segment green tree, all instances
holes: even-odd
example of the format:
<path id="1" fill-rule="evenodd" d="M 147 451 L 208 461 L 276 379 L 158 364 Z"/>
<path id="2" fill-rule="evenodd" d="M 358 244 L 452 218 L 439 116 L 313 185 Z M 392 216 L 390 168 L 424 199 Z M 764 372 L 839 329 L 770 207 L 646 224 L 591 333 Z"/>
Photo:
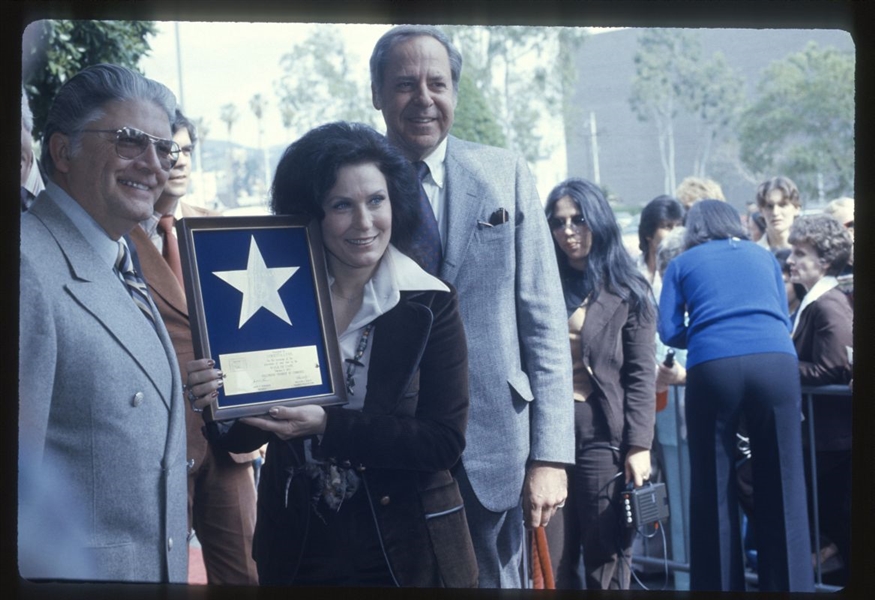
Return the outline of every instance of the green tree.
<path id="1" fill-rule="evenodd" d="M 853 196 L 854 170 L 855 58 L 853 54 L 811 42 L 804 50 L 772 63 L 765 71 L 757 87 L 757 98 L 742 116 L 740 127 L 740 154 L 743 164 L 761 179 L 780 174 L 786 175 L 794 180 L 804 198 L 821 197 L 827 199 L 843 195 Z"/>
<path id="2" fill-rule="evenodd" d="M 653 122 L 656 127 L 661 160 L 664 172 L 664 193 L 671 193 L 676 187 L 675 140 L 675 121 L 684 106 L 684 96 L 691 87 L 698 69 L 701 51 L 698 39 L 694 34 L 681 30 L 656 29 L 646 29 L 638 38 L 638 49 L 634 57 L 636 72 L 629 101 L 632 110 L 641 122 Z"/>
<path id="3" fill-rule="evenodd" d="M 664 172 L 664 193 L 673 193 L 677 186 L 675 147 L 676 122 L 682 116 L 692 117 L 695 151 L 691 168 L 684 170 L 696 176 L 708 177 L 708 166 L 718 141 L 729 142 L 744 104 L 744 78 L 728 65 L 723 55 L 718 52 L 707 60 L 703 57 L 698 32 L 657 28 L 645 30 L 638 39 L 638 49 L 634 57 L 636 71 L 629 100 L 631 108 L 641 121 L 654 123 Z"/>
<path id="4" fill-rule="evenodd" d="M 464 57 L 465 65 L 463 72 L 469 75 L 502 128 L 507 147 L 522 154 L 528 161 L 533 162 L 543 158 L 555 140 L 545 140 L 538 130 L 542 115 L 558 114 L 564 117 L 562 96 L 573 82 L 573 72 L 567 68 L 566 56 L 561 56 L 561 50 L 570 48 L 572 39 L 575 45 L 583 35 L 581 31 L 562 28 L 507 26 L 448 26 L 447 31 Z"/>
<path id="5" fill-rule="evenodd" d="M 375 112 L 372 107 L 369 86 L 353 77 L 353 69 L 341 35 L 337 27 L 332 25 L 316 25 L 309 36 L 280 58 L 280 64 L 284 73 L 274 85 L 283 119 L 290 123 L 289 129 L 295 129 L 297 136 L 312 128 L 329 121 L 342 120 L 362 122 L 374 126 Z M 357 64 L 353 67 L 358 70 Z"/>
<path id="6" fill-rule="evenodd" d="M 491 146 L 506 147 L 507 142 L 502 129 L 497 120 L 494 112 L 468 73 L 464 69 L 459 83 L 458 100 L 454 115 L 453 135 L 466 140 Z"/>
<path id="7" fill-rule="evenodd" d="M 157 29 L 152 21 L 39 20 L 27 26 L 23 40 L 23 82 L 30 97 L 32 110 L 34 114 L 34 138 L 41 136 L 50 105 L 60 86 L 68 79 L 86 67 L 101 63 L 113 63 L 137 70 L 138 62 L 142 56 L 148 54 L 150 47 L 147 37 L 156 33 Z"/>
<path id="8" fill-rule="evenodd" d="M 707 168 L 715 146 L 719 141 L 733 138 L 742 111 L 746 102 L 744 90 L 745 81 L 742 75 L 728 65 L 722 53 L 716 52 L 711 59 L 704 63 L 695 78 L 688 94 L 684 96 L 686 106 L 689 112 L 697 117 L 695 134 L 696 151 L 691 175 L 704 178 L 708 176 Z"/>

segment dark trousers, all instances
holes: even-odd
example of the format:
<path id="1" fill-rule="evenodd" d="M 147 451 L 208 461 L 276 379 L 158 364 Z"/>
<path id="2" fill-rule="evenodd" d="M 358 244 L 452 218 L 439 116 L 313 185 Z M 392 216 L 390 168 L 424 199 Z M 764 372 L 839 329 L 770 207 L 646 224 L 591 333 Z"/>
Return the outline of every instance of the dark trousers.
<path id="1" fill-rule="evenodd" d="M 763 353 L 709 361 L 690 368 L 687 376 L 686 405 L 691 473 L 690 518 L 690 581 L 692 590 L 744 591 L 745 587 L 739 520 L 738 490 L 734 466 L 737 433 L 740 415 L 745 415 L 751 445 L 755 510 L 754 522 L 757 533 L 759 589 L 763 591 L 813 591 L 801 432 L 801 397 L 797 361 L 794 355 L 779 353 Z"/>
<path id="2" fill-rule="evenodd" d="M 306 542 L 301 562 L 294 580 L 294 586 L 396 587 L 385 557 L 365 489 L 360 488 L 352 497 L 344 501 L 339 511 L 334 512 L 320 501 L 316 510 L 311 505 Z"/>
<path id="3" fill-rule="evenodd" d="M 238 464 L 226 452 L 216 451 L 210 446 L 200 466 L 189 474 L 188 482 L 190 523 L 195 531 L 202 548 L 208 584 L 258 585 L 258 577 L 255 563 L 252 557 L 252 541 L 256 518 L 256 493 L 251 462 Z"/>
<path id="4" fill-rule="evenodd" d="M 835 451 L 816 451 L 817 480 L 816 485 L 818 496 L 818 515 L 821 535 L 825 535 L 831 542 L 835 543 L 844 564 L 841 570 L 833 578 L 836 585 L 846 585 L 848 581 L 850 561 L 851 495 L 851 467 L 852 455 L 851 450 L 837 450 Z M 814 507 L 811 493 L 814 488 L 810 479 L 810 470 L 806 468 L 808 491 L 809 510 L 812 517 Z M 805 463 L 807 468 L 810 460 L 808 454 L 805 454 Z M 821 546 L 825 545 L 825 540 L 821 539 Z M 813 516 L 811 525 L 813 531 Z"/>
<path id="5" fill-rule="evenodd" d="M 625 485 L 624 468 L 625 454 L 609 442 L 606 424 L 595 405 L 588 401 L 575 403 L 576 416 L 576 449 L 575 464 L 569 471 L 569 493 L 563 513 L 564 537 L 556 584 L 558 589 L 629 589 L 631 574 L 631 546 L 633 531 L 622 524 L 620 495 Z"/>

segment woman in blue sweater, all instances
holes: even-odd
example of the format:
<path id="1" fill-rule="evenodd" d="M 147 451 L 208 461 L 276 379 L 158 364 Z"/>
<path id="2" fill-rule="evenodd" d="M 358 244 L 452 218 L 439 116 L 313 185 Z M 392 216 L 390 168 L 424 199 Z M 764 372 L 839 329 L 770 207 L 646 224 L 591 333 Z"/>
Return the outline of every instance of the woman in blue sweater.
<path id="1" fill-rule="evenodd" d="M 759 591 L 814 591 L 810 557 L 800 424 L 801 396 L 796 354 L 791 338 L 783 275 L 773 254 L 749 241 L 735 209 L 723 201 L 705 200 L 694 204 L 686 218 L 685 251 L 670 263 L 663 279 L 658 330 L 662 341 L 669 346 L 687 349 L 686 415 L 688 424 L 691 472 L 690 524 L 691 586 L 693 590 L 743 591 L 745 587 L 736 484 L 733 461 L 739 419 L 743 413 L 748 426 L 753 462 L 755 525 L 758 536 Z"/>

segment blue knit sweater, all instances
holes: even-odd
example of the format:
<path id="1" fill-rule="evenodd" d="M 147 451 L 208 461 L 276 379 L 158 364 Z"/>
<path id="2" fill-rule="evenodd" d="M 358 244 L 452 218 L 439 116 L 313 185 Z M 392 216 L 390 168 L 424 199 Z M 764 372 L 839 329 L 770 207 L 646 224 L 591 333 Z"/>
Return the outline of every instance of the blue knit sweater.
<path id="1" fill-rule="evenodd" d="M 658 334 L 667 346 L 688 349 L 686 368 L 715 359 L 759 353 L 776 352 L 796 355 L 790 334 L 791 327 L 785 289 L 780 268 L 772 253 L 748 241 L 735 239 L 711 241 L 691 248 L 672 260 L 664 276 L 659 308 Z"/>

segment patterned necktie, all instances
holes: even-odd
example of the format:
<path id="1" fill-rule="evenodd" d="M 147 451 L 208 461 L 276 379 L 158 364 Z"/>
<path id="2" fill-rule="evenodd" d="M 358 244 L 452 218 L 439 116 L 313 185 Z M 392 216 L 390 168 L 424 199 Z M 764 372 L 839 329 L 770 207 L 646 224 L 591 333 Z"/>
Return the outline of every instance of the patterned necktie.
<path id="1" fill-rule="evenodd" d="M 161 216 L 158 222 L 158 227 L 163 233 L 163 247 L 162 254 L 171 269 L 179 282 L 181 288 L 184 290 L 184 285 L 178 242 L 173 231 L 173 227 L 175 219 L 172 214 Z"/>
<path id="2" fill-rule="evenodd" d="M 411 257 L 419 263 L 422 268 L 432 275 L 438 275 L 442 259 L 441 239 L 436 218 L 422 183 L 429 172 L 428 166 L 424 162 L 420 161 L 413 164 L 416 168 L 420 183 L 420 189 L 418 207 L 418 211 L 420 218 L 420 225 L 414 232 L 410 253 Z"/>
<path id="3" fill-rule="evenodd" d="M 151 310 L 148 291 L 146 284 L 134 268 L 130 254 L 126 244 L 119 241 L 119 249 L 115 267 L 134 301 L 147 318 L 150 324 L 157 329 L 153 314 Z"/>

